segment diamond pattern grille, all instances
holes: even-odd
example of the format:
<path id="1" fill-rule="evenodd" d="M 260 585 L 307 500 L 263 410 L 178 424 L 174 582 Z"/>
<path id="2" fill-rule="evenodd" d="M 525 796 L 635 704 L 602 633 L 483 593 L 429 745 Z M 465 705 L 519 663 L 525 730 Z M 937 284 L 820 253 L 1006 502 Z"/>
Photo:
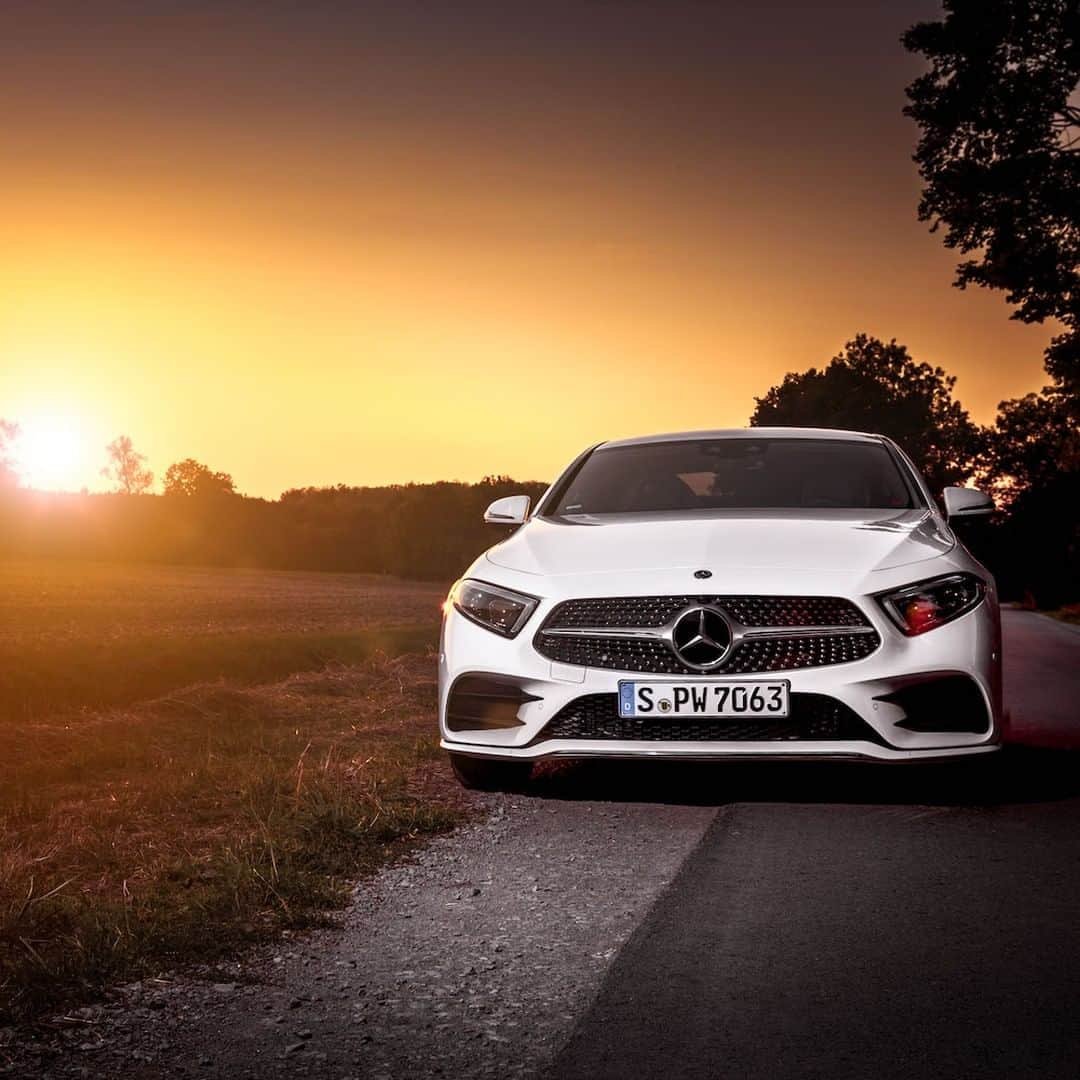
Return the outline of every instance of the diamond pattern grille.
<path id="1" fill-rule="evenodd" d="M 856 605 L 844 598 L 808 597 L 683 595 L 679 596 L 579 599 L 565 601 L 555 607 L 537 633 L 533 644 L 544 657 L 567 664 L 623 671 L 701 676 L 701 672 L 684 665 L 665 640 L 606 637 L 602 630 L 659 629 L 671 623 L 681 611 L 697 603 L 709 604 L 723 610 L 733 621 L 754 629 L 837 627 L 867 628 L 871 625 Z M 877 649 L 881 640 L 876 632 L 839 633 L 816 637 L 784 636 L 765 639 L 747 638 L 737 645 L 723 665 L 708 674 L 744 674 L 824 666 L 861 660 Z M 564 636 L 547 632 L 556 629 L 587 629 L 602 631 L 594 635 Z"/>

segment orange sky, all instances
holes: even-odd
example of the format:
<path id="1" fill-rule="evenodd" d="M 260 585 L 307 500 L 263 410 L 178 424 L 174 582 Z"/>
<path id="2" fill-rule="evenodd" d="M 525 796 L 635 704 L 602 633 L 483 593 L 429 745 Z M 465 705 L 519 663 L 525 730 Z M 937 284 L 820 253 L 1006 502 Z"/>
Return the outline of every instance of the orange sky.
<path id="1" fill-rule="evenodd" d="M 801 5 L 617 4 L 238 4 L 124 3 L 71 6 L 16 0 L 0 10 L 0 95 L 7 118 L 0 141 L 0 414 L 39 432 L 68 431 L 63 460 L 37 474 L 48 485 L 99 488 L 104 443 L 127 432 L 158 473 L 186 455 L 233 473 L 240 491 L 272 496 L 293 485 L 477 478 L 490 471 L 546 480 L 587 442 L 646 431 L 744 424 L 758 395 L 789 371 L 823 363 L 859 330 L 904 341 L 915 355 L 958 375 L 957 394 L 978 421 L 990 422 L 997 401 L 1041 386 L 1041 351 L 1051 330 L 1012 323 L 1000 296 L 951 289 L 953 257 L 915 220 L 914 127 L 898 113 L 916 65 L 896 42 L 906 24 L 935 12 L 933 3 Z"/>

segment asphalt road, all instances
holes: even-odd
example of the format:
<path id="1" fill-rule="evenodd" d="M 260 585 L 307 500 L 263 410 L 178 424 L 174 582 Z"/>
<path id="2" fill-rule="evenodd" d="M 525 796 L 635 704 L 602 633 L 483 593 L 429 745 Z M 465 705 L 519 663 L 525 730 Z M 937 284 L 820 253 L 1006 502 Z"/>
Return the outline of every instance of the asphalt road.
<path id="1" fill-rule="evenodd" d="M 1080 626 L 1068 624 L 1028 611 L 1007 610 L 1002 613 L 1005 638 L 1004 661 L 1004 689 L 1009 720 L 1007 734 L 1010 740 L 1033 746 L 1080 748 Z"/>
<path id="2" fill-rule="evenodd" d="M 614 963 L 596 1000 L 553 1065 L 552 1077 L 581 1078 L 866 1078 L 1070 1078 L 1080 1075 L 1080 763 L 1073 754 L 1019 746 L 963 767 L 875 771 L 795 767 L 733 774 L 736 791 Z M 1015 736 L 1032 745 L 1077 745 L 1080 722 L 1080 633 L 1028 612 L 1006 615 L 1007 692 Z"/>

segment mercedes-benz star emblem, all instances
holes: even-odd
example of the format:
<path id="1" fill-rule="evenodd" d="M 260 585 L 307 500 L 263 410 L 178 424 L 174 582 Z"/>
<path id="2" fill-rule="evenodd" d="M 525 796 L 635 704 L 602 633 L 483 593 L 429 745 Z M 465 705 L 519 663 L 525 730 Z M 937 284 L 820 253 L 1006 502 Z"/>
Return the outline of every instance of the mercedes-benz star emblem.
<path id="1" fill-rule="evenodd" d="M 712 577 L 712 572 L 707 569 L 699 569 L 694 572 L 694 576 L 695 578 L 704 580 Z"/>
<path id="2" fill-rule="evenodd" d="M 681 614 L 672 628 L 672 645 L 677 656 L 688 666 L 700 671 L 712 670 L 724 660 L 731 646 L 732 638 L 730 627 L 720 611 L 711 607 L 698 606 L 690 608 Z"/>

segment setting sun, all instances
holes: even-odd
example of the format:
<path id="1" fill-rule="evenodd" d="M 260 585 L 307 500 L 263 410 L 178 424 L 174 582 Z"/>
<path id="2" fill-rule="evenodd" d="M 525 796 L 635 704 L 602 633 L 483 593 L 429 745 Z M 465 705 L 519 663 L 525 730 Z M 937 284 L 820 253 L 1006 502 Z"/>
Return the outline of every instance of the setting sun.
<path id="1" fill-rule="evenodd" d="M 26 486 L 43 490 L 74 490 L 81 486 L 81 478 L 84 471 L 86 448 L 78 425 L 71 417 L 43 416 L 28 419 L 20 424 L 16 445 L 16 456 L 18 472 Z"/>

